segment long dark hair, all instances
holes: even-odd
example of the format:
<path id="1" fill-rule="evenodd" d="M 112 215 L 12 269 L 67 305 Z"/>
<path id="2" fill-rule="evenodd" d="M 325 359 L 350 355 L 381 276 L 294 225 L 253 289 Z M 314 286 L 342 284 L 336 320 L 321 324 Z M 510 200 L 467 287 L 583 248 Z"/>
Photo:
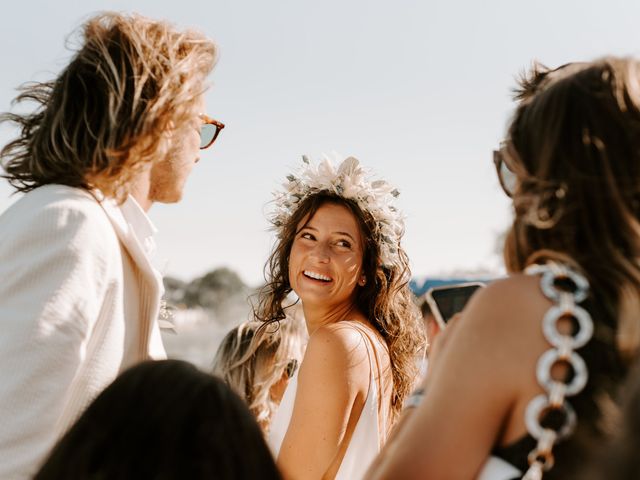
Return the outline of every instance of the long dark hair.
<path id="1" fill-rule="evenodd" d="M 640 262 L 640 92 L 637 85 L 640 80 L 640 66 L 636 60 L 607 58 L 588 64 L 572 64 L 553 71 L 538 67 L 522 83 L 518 96 L 520 103 L 509 130 L 509 138 L 529 176 L 522 180 L 514 198 L 515 216 L 513 226 L 507 237 L 505 256 L 507 267 L 520 272 L 530 260 L 531 255 L 542 250 L 557 252 L 571 259 L 587 276 L 606 311 L 604 321 L 617 331 L 610 333 L 624 355 L 632 359 L 640 344 Z M 545 216 L 557 219 L 552 225 L 542 228 L 532 220 L 531 209 L 545 210 Z M 563 187 L 563 197 L 557 200 L 550 191 Z"/>
<path id="2" fill-rule="evenodd" d="M 637 361 L 630 373 L 622 391 L 623 405 L 622 415 L 617 420 L 615 435 L 607 445 L 599 445 L 599 454 L 585 465 L 584 479 L 592 480 L 636 480 L 640 471 L 640 457 L 637 453 L 640 449 L 640 365 Z"/>
<path id="3" fill-rule="evenodd" d="M 610 420 L 615 414 L 618 391 L 638 350 L 640 341 L 640 63 L 630 59 L 606 58 L 592 63 L 567 65 L 555 70 L 537 66 L 521 83 L 517 96 L 520 102 L 508 131 L 508 140 L 515 151 L 513 160 L 520 171 L 518 186 L 513 196 L 515 217 L 505 243 L 505 262 L 510 271 L 521 272 L 528 264 L 553 259 L 570 265 L 582 272 L 590 282 L 590 297 L 584 304 L 594 321 L 594 338 L 579 352 L 589 367 L 589 381 L 583 392 L 570 400 L 578 415 L 576 434 L 555 448 L 557 464 L 549 473 L 549 478 L 567 478 L 575 469 L 575 459 L 590 455 L 610 432 Z"/>
<path id="4" fill-rule="evenodd" d="M 375 221 L 369 213 L 361 209 L 355 201 L 343 198 L 329 192 L 318 192 L 304 199 L 285 225 L 265 267 L 266 284 L 259 294 L 257 306 L 254 310 L 255 318 L 268 324 L 285 320 L 288 294 L 292 291 L 289 281 L 289 256 L 299 223 L 306 218 L 309 222 L 321 206 L 330 203 L 344 206 L 354 215 L 360 227 L 364 253 L 362 266 L 367 282 L 363 287 L 358 287 L 355 302 L 357 306 L 384 338 L 388 346 L 394 381 L 392 408 L 394 415 L 399 412 L 405 399 L 415 382 L 416 374 L 416 356 L 424 345 L 423 333 L 418 321 L 419 313 L 413 301 L 408 285 L 410 274 L 407 256 L 399 244 L 396 261 L 393 265 L 380 265 L 380 250 L 375 234 L 377 227 Z"/>
<path id="5" fill-rule="evenodd" d="M 125 372 L 100 394 L 54 448 L 35 478 L 39 480 L 130 478 L 135 479 L 236 479 L 253 478 L 280 479 L 279 474 L 257 423 L 241 399 L 219 379 L 200 371 L 187 362 L 175 360 L 142 363 Z"/>

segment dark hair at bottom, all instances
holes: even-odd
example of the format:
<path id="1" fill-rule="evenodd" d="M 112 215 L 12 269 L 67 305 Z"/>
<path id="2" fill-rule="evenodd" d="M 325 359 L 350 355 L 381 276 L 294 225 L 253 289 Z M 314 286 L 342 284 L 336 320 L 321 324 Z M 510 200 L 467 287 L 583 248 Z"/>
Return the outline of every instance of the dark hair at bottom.
<path id="1" fill-rule="evenodd" d="M 167 360 L 139 364 L 125 372 L 98 396 L 55 447 L 36 476 L 36 480 L 59 479 L 182 479 L 241 479 L 248 478 L 281 479 L 258 424 L 240 398 L 219 379 L 200 371 L 189 363 L 177 360 Z"/>

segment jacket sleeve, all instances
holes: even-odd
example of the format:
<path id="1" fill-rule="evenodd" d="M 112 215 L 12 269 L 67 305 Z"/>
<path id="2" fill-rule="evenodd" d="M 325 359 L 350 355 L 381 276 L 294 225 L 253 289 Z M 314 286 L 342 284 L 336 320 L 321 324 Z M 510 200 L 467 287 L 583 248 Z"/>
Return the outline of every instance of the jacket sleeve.
<path id="1" fill-rule="evenodd" d="M 109 276 L 118 252 L 100 206 L 91 200 L 75 201 L 48 203 L 31 210 L 23 208 L 20 213 L 0 218 L 0 229 L 6 229 L 0 239 L 0 478 L 29 478 L 57 439 L 56 424 L 63 410 L 70 385 L 83 363 L 89 335 L 102 309 Z"/>

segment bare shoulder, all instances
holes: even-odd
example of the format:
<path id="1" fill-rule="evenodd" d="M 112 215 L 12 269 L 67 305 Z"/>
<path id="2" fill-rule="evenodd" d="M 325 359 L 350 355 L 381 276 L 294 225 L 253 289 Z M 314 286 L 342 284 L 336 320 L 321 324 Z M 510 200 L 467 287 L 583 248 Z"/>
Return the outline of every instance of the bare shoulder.
<path id="1" fill-rule="evenodd" d="M 335 396 L 338 391 L 350 398 L 365 392 L 369 384 L 369 365 L 367 349 L 362 334 L 349 322 L 337 322 L 319 328 L 311 334 L 309 340 L 303 361 L 300 368 L 299 381 L 301 387 L 310 381 L 316 390 L 320 382 L 332 391 Z"/>
<path id="2" fill-rule="evenodd" d="M 347 434 L 355 424 L 353 412 L 363 404 L 368 387 L 369 366 L 366 360 L 358 362 L 363 342 L 361 334 L 348 322 L 339 322 L 319 327 L 311 333 L 305 355 L 300 368 L 292 417 L 277 460 L 288 478 L 316 478 L 325 477 L 327 471 L 337 471 L 340 459 L 349 441 Z"/>
<path id="3" fill-rule="evenodd" d="M 442 343 L 443 357 L 459 357 L 462 363 L 469 362 L 484 364 L 482 368 L 491 368 L 495 373 L 500 372 L 516 386 L 516 379 L 524 370 L 531 371 L 541 352 L 548 348 L 541 329 L 541 320 L 551 304 L 540 291 L 538 277 L 520 274 L 492 282 L 486 287 L 477 291 L 463 311 L 461 317 L 452 325 L 451 331 L 446 331 L 446 337 Z"/>
<path id="4" fill-rule="evenodd" d="M 366 359 L 367 352 L 362 335 L 357 329 L 348 322 L 338 322 L 320 327 L 315 331 L 310 336 L 305 355 L 305 362 L 317 362 L 321 363 L 327 367 L 347 369 L 360 362 L 363 358 Z"/>
<path id="5" fill-rule="evenodd" d="M 540 290 L 538 277 L 522 274 L 517 274 L 506 278 L 497 280 L 476 292 L 463 312 L 461 323 L 466 324 L 465 328 L 476 328 L 488 331 L 500 332 L 501 336 L 510 333 L 522 333 L 529 325 L 539 327 L 539 320 L 550 305 L 549 301 L 545 298 Z"/>

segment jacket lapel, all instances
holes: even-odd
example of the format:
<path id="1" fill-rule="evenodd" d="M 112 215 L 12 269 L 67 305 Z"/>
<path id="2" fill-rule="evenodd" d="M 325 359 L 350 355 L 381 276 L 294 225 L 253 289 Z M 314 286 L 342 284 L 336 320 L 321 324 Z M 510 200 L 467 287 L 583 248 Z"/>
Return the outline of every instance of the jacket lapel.
<path id="1" fill-rule="evenodd" d="M 109 200 L 103 200 L 101 204 L 112 224 L 120 240 L 123 244 L 140 270 L 141 270 L 149 282 L 157 285 L 160 290 L 161 281 L 161 277 L 153 267 L 148 257 L 130 225 L 126 220 L 117 204 Z"/>
<path id="2" fill-rule="evenodd" d="M 140 286 L 141 296 L 146 297 L 140 299 L 140 305 L 148 305 L 149 308 L 141 308 L 141 330 L 145 344 L 144 351 L 149 351 L 153 357 L 164 355 L 164 349 L 158 352 L 159 331 L 157 323 L 161 300 L 164 289 L 161 275 L 152 265 L 140 242 L 136 236 L 131 225 L 126 220 L 119 206 L 111 199 L 103 199 L 100 203 L 107 216 L 111 222 L 118 237 L 138 269 L 145 284 Z"/>

